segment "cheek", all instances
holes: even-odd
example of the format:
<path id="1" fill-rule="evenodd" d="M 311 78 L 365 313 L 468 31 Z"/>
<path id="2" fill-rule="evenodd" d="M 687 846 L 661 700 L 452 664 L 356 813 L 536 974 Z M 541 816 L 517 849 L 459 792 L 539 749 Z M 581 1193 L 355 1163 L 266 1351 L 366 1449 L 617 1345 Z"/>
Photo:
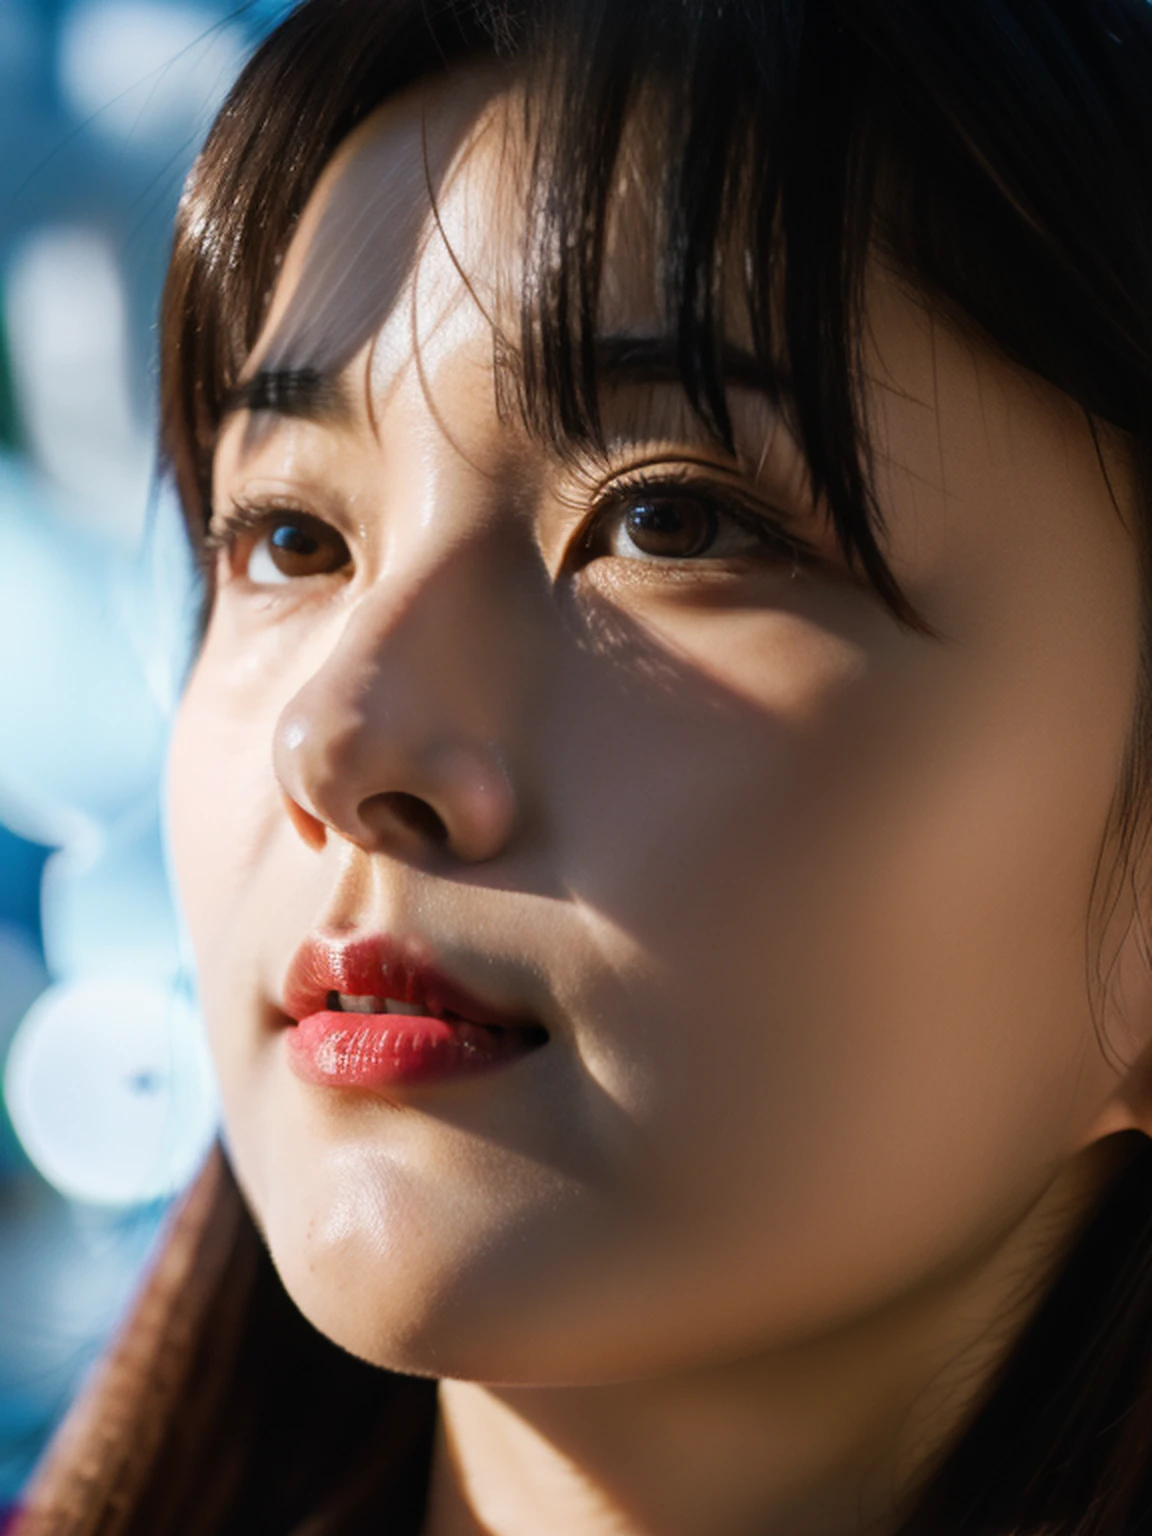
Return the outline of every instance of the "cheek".
<path id="1" fill-rule="evenodd" d="M 827 817 L 843 787 L 829 780 L 829 763 L 837 758 L 830 738 L 881 643 L 870 631 L 884 628 L 862 602 L 856 624 L 831 633 L 816 594 L 809 594 L 808 612 L 753 608 L 728 614 L 686 609 L 603 624 L 595 650 L 538 733 L 552 747 L 541 774 L 553 791 L 556 857 L 570 885 L 584 903 L 611 918 L 648 951 L 679 958 L 676 971 L 707 975 L 709 954 L 737 950 L 752 924 L 762 929 L 776 895 L 788 901 L 789 861 L 802 862 L 813 823 Z"/>
<path id="2" fill-rule="evenodd" d="M 318 665 L 331 638 L 321 626 L 305 627 L 271 620 L 257 601 L 220 600 L 212 617 L 207 636 L 178 712 L 170 756 L 169 791 L 175 871 L 201 967 L 208 965 L 215 937 L 234 925 L 238 907 L 251 898 L 254 885 L 274 879 L 278 840 L 289 832 L 273 761 L 274 729 L 285 707 Z"/>
<path id="3" fill-rule="evenodd" d="M 226 1105 L 258 1036 L 244 1021 L 255 1007 L 260 958 L 276 951 L 280 934 L 297 932 L 305 917 L 283 909 L 294 886 L 284 880 L 285 860 L 291 860 L 293 838 L 273 767 L 272 744 L 276 721 L 296 684 L 233 629 L 226 619 L 214 622 L 181 704 L 170 751 L 168 791 L 174 871 L 196 958 L 199 983 Z"/>
<path id="4" fill-rule="evenodd" d="M 170 753 L 169 788 L 174 866 L 180 894 L 201 965 L 254 875 L 278 817 L 278 791 L 272 770 L 271 735 L 275 717 L 269 718 L 267 699 L 247 710 L 219 674 L 219 668 L 207 657 L 200 660 L 178 712 Z"/>
<path id="5" fill-rule="evenodd" d="M 983 1240 L 1019 1213 L 1089 1125 L 1114 1080 L 1096 1046 L 1085 968 L 1089 898 L 1130 710 L 1131 670 L 1120 665 L 1114 689 L 1054 646 L 1050 668 L 958 649 L 953 653 L 896 632 L 858 644 L 795 618 L 761 619 L 756 632 L 712 625 L 710 647 L 664 655 L 664 688 L 599 688 L 570 713 L 596 723 L 552 768 L 569 808 L 563 835 L 572 890 L 635 943 L 648 967 L 638 1007 L 610 988 L 580 1011 L 590 1022 L 586 1059 L 615 1099 L 658 1121 L 662 1163 L 651 1179 L 676 1180 L 681 1217 L 722 1246 L 742 1232 L 752 1249 L 746 1272 L 777 1285 L 780 1307 L 811 1295 L 815 1276 L 833 1291 L 882 1275 L 886 1284 L 964 1241 Z"/>
<path id="6" fill-rule="evenodd" d="M 195 957 L 198 985 L 220 1090 L 225 1124 L 239 1175 L 256 1212 L 262 1210 L 269 1184 L 262 1150 L 266 1098 L 263 1005 L 259 985 L 259 962 L 282 933 L 298 929 L 281 909 L 286 894 L 280 866 L 287 843 L 279 790 L 272 768 L 271 736 L 279 711 L 275 679 L 229 660 L 226 651 L 209 637 L 189 684 L 177 717 L 170 753 L 168 786 L 173 867 Z"/>

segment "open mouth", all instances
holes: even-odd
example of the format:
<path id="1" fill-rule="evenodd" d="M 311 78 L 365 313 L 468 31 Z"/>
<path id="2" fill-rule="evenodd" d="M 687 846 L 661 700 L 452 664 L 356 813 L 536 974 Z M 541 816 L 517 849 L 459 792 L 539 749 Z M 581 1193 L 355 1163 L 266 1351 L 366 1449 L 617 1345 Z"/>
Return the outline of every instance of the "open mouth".
<path id="1" fill-rule="evenodd" d="M 382 935 L 360 939 L 310 939 L 297 954 L 285 985 L 285 1011 L 297 1024 L 286 1032 L 289 1064 L 304 1081 L 325 1086 L 381 1091 L 475 1075 L 515 1062 L 547 1043 L 547 1030 L 521 1013 L 496 1009 L 472 995 L 412 948 Z"/>

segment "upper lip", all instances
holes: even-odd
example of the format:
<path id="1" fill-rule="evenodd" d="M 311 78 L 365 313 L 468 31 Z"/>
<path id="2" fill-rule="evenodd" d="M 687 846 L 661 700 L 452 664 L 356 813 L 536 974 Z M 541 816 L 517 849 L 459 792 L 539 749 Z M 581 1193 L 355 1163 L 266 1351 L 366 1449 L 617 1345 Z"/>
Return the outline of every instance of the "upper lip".
<path id="1" fill-rule="evenodd" d="M 533 1027 L 537 1022 L 522 1012 L 494 1007 L 477 997 L 436 964 L 423 945 L 386 935 L 313 935 L 300 946 L 290 964 L 283 988 L 284 1013 L 297 1021 L 328 1008 L 331 993 L 388 999 L 420 1008 L 439 1018 L 500 1028 Z"/>

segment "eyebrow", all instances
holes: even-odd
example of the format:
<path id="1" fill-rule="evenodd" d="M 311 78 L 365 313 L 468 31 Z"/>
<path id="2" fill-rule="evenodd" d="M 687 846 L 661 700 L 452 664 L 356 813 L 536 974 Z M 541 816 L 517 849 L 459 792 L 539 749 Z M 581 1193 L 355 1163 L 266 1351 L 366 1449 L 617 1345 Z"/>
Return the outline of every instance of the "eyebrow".
<path id="1" fill-rule="evenodd" d="M 313 367 L 260 370 L 250 379 L 232 388 L 225 401 L 222 417 L 243 410 L 317 422 L 343 419 L 351 414 L 350 402 L 338 378 Z"/>
<path id="2" fill-rule="evenodd" d="M 652 336 L 608 335 L 597 339 L 595 346 L 597 370 L 604 382 L 635 385 L 670 384 L 683 386 L 685 373 L 684 361 L 675 336 Z M 720 373 L 726 384 L 750 388 L 777 400 L 788 394 L 788 380 L 781 370 L 769 367 L 752 352 L 727 341 L 721 341 L 719 356 Z"/>
<path id="3" fill-rule="evenodd" d="M 225 400 L 222 416 L 244 411 L 318 422 L 338 420 L 350 415 L 350 403 L 338 377 L 311 367 L 259 370 L 252 378 L 234 387 Z M 684 365 L 675 337 L 618 334 L 598 337 L 595 346 L 597 372 L 606 383 L 638 386 L 660 384 L 683 385 Z M 750 388 L 777 400 L 787 393 L 787 382 L 778 371 L 770 369 L 750 351 L 725 340 L 720 346 L 720 370 L 726 384 Z"/>

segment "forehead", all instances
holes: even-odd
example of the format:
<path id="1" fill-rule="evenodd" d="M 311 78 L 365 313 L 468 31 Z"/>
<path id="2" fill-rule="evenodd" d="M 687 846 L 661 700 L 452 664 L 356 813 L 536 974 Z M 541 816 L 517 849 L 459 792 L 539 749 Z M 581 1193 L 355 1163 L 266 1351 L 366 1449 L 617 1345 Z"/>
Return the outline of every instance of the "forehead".
<path id="1" fill-rule="evenodd" d="M 395 333 L 435 332 L 448 325 L 462 304 L 513 343 L 519 323 L 532 149 L 525 90 L 514 78 L 489 63 L 418 83 L 376 110 L 338 150 L 310 198 L 285 257 L 264 327 L 245 370 L 332 378 L 370 341 Z M 606 221 L 606 257 L 600 301 L 601 321 L 608 332 L 653 331 L 658 305 L 656 289 L 654 135 L 636 126 L 625 135 Z"/>

